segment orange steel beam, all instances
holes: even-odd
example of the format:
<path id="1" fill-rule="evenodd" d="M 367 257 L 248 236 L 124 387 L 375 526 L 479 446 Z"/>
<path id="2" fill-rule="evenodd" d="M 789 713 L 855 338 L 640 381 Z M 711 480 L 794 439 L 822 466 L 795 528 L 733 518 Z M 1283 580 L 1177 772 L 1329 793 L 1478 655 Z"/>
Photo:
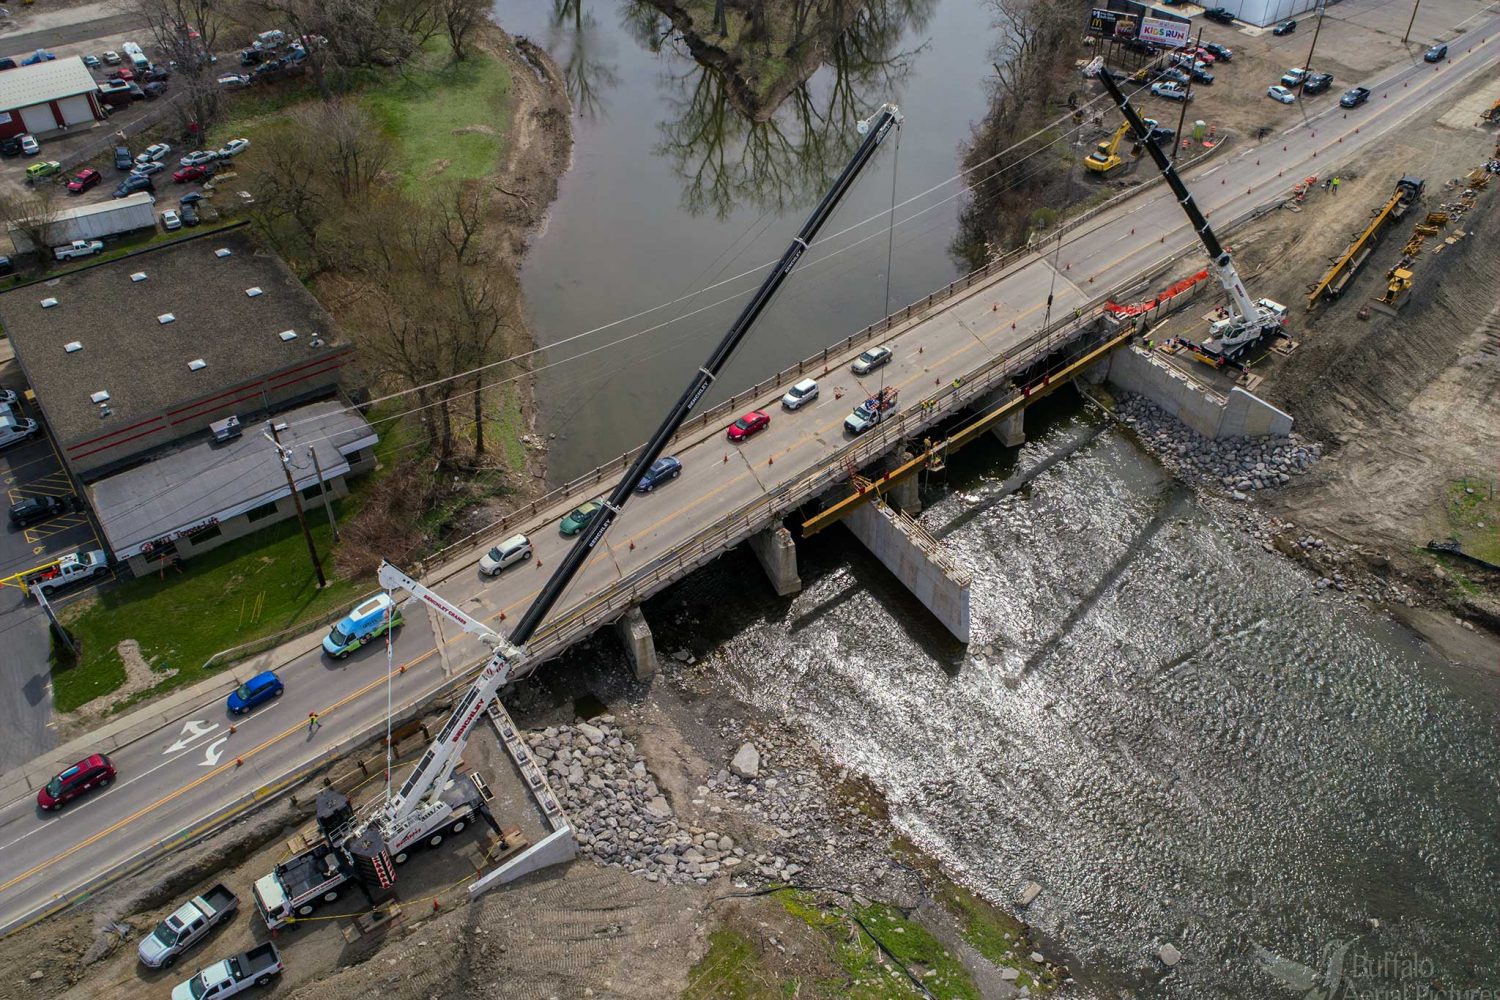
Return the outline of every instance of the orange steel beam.
<path id="1" fill-rule="evenodd" d="M 1048 373 L 1041 380 L 1023 388 L 1017 396 L 971 422 L 941 441 L 932 444 L 920 454 L 879 478 L 857 486 L 854 493 L 804 521 L 801 526 L 803 537 L 817 533 L 846 516 L 857 506 L 884 493 L 927 466 L 933 458 L 948 455 L 962 447 L 1013 413 L 1070 381 L 1082 370 L 1112 351 L 1127 343 L 1135 334 L 1133 329 L 1120 334 L 1054 373 Z"/>
<path id="2" fill-rule="evenodd" d="M 1405 193 L 1399 187 L 1385 205 L 1378 210 L 1374 218 L 1367 227 L 1341 254 L 1309 294 L 1307 307 L 1309 311 L 1315 308 L 1318 302 L 1328 288 L 1350 264 L 1353 259 L 1360 251 L 1378 232 Z"/>

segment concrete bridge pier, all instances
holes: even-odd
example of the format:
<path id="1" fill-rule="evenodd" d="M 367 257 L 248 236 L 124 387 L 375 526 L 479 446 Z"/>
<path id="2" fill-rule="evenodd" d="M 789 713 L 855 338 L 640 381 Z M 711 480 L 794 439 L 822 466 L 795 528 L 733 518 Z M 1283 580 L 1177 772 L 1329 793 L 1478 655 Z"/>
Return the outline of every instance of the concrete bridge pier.
<path id="1" fill-rule="evenodd" d="M 1024 425 L 1024 405 L 1001 420 L 991 429 L 991 433 L 1006 447 L 1019 447 L 1025 442 Z M 998 408 L 1006 402 L 1014 392 L 1013 388 L 997 390 L 981 399 L 975 409 L 980 414 L 988 413 Z"/>
<path id="2" fill-rule="evenodd" d="M 791 532 L 783 525 L 778 523 L 750 537 L 749 544 L 765 571 L 777 595 L 783 597 L 799 592 L 802 585 L 797 569 L 795 542 Z"/>
<path id="3" fill-rule="evenodd" d="M 893 506 L 905 514 L 914 517 L 921 513 L 922 507 L 919 491 L 919 475 L 913 474 L 892 487 L 886 494 Z M 890 468 L 894 469 L 914 459 L 915 455 L 911 451 L 904 450 L 891 460 Z"/>
<path id="4" fill-rule="evenodd" d="M 960 642 L 969 643 L 971 574 L 953 562 L 947 551 L 914 520 L 898 512 L 877 498 L 855 508 L 843 521 L 860 540 Z"/>
<path id="5" fill-rule="evenodd" d="M 648 681 L 658 672 L 659 664 L 652 633 L 639 606 L 630 609 L 615 625 L 637 680 Z"/>

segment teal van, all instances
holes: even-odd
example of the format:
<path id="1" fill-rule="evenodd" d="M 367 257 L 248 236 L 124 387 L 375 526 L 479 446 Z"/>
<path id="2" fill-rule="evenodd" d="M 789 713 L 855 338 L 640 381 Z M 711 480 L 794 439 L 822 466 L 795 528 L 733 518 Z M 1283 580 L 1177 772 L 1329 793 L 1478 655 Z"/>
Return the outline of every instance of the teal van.
<path id="1" fill-rule="evenodd" d="M 387 631 L 403 624 L 403 618 L 399 609 L 387 594 L 381 593 L 362 603 L 331 629 L 322 644 L 325 651 L 335 658 L 343 658 L 369 641 L 383 636 Z"/>

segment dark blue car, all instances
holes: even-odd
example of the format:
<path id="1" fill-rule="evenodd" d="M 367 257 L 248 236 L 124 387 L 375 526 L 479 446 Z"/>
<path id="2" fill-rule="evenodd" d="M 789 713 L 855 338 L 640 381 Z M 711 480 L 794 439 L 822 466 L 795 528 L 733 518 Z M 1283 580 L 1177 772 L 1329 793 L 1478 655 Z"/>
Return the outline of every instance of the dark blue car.
<path id="1" fill-rule="evenodd" d="M 238 688 L 228 697 L 227 708 L 231 714 L 244 714 L 260 704 L 281 696 L 284 686 L 274 671 L 267 671 L 253 677 Z"/>
<path id="2" fill-rule="evenodd" d="M 670 456 L 664 456 L 656 460 L 648 470 L 636 488 L 638 492 L 646 493 L 654 489 L 657 485 L 678 477 L 682 469 L 682 465 L 677 458 Z"/>

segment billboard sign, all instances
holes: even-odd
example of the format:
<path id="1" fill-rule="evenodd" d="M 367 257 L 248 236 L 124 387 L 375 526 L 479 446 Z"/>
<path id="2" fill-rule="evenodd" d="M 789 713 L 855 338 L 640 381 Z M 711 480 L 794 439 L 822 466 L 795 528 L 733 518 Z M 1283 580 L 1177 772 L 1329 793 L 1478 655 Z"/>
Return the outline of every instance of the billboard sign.
<path id="1" fill-rule="evenodd" d="M 1188 22 L 1146 17 L 1141 22 L 1138 36 L 1141 40 L 1173 48 L 1180 48 L 1188 43 L 1190 26 Z"/>
<path id="2" fill-rule="evenodd" d="M 1096 37 L 1123 40 L 1135 37 L 1139 19 L 1133 15 L 1106 9 L 1094 8 L 1091 12 L 1088 33 Z"/>

